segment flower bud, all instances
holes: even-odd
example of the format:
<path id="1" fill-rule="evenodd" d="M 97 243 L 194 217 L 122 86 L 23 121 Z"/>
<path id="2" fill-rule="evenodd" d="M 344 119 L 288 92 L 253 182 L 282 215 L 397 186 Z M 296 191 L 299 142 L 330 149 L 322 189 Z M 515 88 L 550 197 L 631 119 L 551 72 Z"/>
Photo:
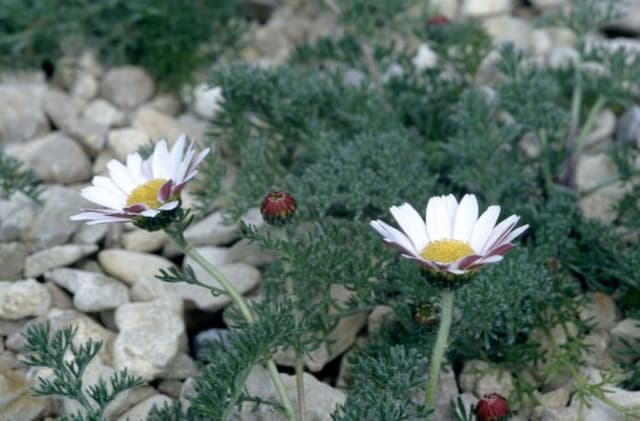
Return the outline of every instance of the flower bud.
<path id="1" fill-rule="evenodd" d="M 506 399 L 497 393 L 491 393 L 483 396 L 478 402 L 475 410 L 476 416 L 479 421 L 498 421 L 507 420 L 510 414 L 510 410 Z"/>
<path id="2" fill-rule="evenodd" d="M 434 325 L 438 318 L 437 308 L 433 304 L 429 303 L 424 303 L 419 305 L 414 309 L 413 316 L 415 322 L 421 325 Z"/>
<path id="3" fill-rule="evenodd" d="M 279 226 L 288 223 L 295 212 L 297 208 L 297 203 L 294 197 L 287 193 L 278 191 L 273 191 L 268 193 L 262 202 L 260 210 L 264 220 L 271 225 Z"/>

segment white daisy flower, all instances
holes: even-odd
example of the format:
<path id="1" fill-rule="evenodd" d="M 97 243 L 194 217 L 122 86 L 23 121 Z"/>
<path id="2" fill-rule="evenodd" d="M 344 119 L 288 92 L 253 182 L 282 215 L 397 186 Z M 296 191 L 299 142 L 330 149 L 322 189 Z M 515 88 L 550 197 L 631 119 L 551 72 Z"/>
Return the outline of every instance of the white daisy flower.
<path id="1" fill-rule="evenodd" d="M 515 228 L 520 218 L 513 214 L 496 225 L 500 211 L 500 206 L 489 206 L 485 212 L 478 218 L 478 204 L 475 195 L 466 194 L 459 203 L 452 194 L 445 196 L 436 196 L 429 199 L 426 209 L 426 216 L 424 220 L 414 208 L 407 203 L 389 208 L 401 231 L 379 220 L 371 221 L 370 225 L 383 237 L 384 241 L 400 250 L 403 256 L 415 261 L 424 268 L 433 271 L 461 275 L 485 265 L 501 261 L 504 254 L 515 246 L 512 241 L 527 229 L 528 224 Z"/>
<path id="2" fill-rule="evenodd" d="M 139 221 L 141 217 L 154 218 L 163 212 L 177 209 L 180 204 L 180 194 L 186 182 L 197 174 L 197 168 L 210 150 L 206 149 L 195 156 L 193 140 L 185 150 L 186 137 L 182 134 L 169 152 L 166 141 L 162 140 L 157 143 L 151 156 L 144 161 L 138 153 L 128 154 L 126 165 L 116 160 L 111 160 L 107 165 L 109 177 L 95 176 L 92 181 L 93 185 L 83 189 L 80 194 L 88 200 L 104 207 L 97 209 L 86 209 L 70 218 L 75 221 L 85 221 L 89 224 L 111 223 Z"/>

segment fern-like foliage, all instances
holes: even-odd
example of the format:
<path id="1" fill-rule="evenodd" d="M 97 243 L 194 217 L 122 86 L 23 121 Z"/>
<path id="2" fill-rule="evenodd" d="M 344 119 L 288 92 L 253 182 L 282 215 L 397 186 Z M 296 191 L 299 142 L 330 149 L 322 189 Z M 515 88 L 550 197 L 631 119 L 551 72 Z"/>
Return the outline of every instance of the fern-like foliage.
<path id="1" fill-rule="evenodd" d="M 427 363 L 421 352 L 416 349 L 399 346 L 393 346 L 377 354 L 362 354 L 357 358 L 353 370 L 353 388 L 345 403 L 337 408 L 331 418 L 335 421 L 381 420 L 399 420 L 429 419 L 430 412 L 422 405 L 415 402 L 412 396 L 421 392 L 426 381 L 422 374 L 426 371 Z"/>
<path id="2" fill-rule="evenodd" d="M 337 134 L 326 140 L 315 161 L 304 168 L 299 175 L 293 175 L 288 178 L 288 187 L 303 205 L 309 213 L 322 217 L 330 215 L 339 215 L 344 218 L 363 219 L 375 217 L 386 212 L 390 203 L 400 203 L 404 201 L 418 201 L 428 192 L 434 190 L 435 179 L 427 176 L 408 181 L 397 175 L 402 172 L 413 174 L 428 173 L 429 169 L 427 156 L 419 147 L 419 140 L 412 132 L 400 129 L 377 133 L 364 132 L 351 139 L 339 138 Z"/>
<path id="3" fill-rule="evenodd" d="M 571 29 L 581 38 L 586 34 L 614 20 L 620 16 L 618 5 L 623 1 L 619 0 L 572 0 L 570 6 L 559 12 L 552 12 L 543 17 L 542 22 L 546 24 L 560 25 Z"/>
<path id="4" fill-rule="evenodd" d="M 15 192 L 19 191 L 36 201 L 39 201 L 39 197 L 42 191 L 40 181 L 32 170 L 22 168 L 23 163 L 17 159 L 10 157 L 0 150 L 0 183 L 4 197 L 9 197 Z"/>
<path id="5" fill-rule="evenodd" d="M 38 377 L 38 385 L 31 389 L 35 395 L 64 397 L 78 402 L 83 409 L 78 412 L 61 418 L 62 420 L 81 421 L 98 421 L 102 420 L 107 405 L 114 400 L 117 395 L 126 390 L 140 386 L 144 383 L 142 379 L 131 375 L 125 370 L 115 373 L 109 380 L 109 384 L 102 379 L 92 385 L 84 385 L 82 378 L 88 366 L 102 348 L 102 342 L 90 340 L 86 343 L 78 346 L 73 343 L 77 328 L 68 325 L 62 329 L 51 333 L 49 324 L 37 324 L 28 327 L 23 334 L 26 342 L 22 350 L 25 355 L 22 362 L 29 366 L 50 368 L 53 373 L 51 378 Z"/>
<path id="6" fill-rule="evenodd" d="M 178 90 L 184 82 L 191 81 L 195 70 L 212 61 L 236 44 L 244 27 L 242 0 L 178 1 L 167 0 L 155 1 L 151 0 L 127 1 L 121 0 L 98 2 L 87 0 L 75 0 L 62 3 L 51 0 L 37 1 L 25 1 L 1 0 L 0 5 L 0 67 L 31 66 L 40 66 L 44 61 L 55 62 L 63 56 L 89 46 L 98 50 L 103 60 L 109 64 L 138 64 L 144 67 L 166 88 Z"/>
<path id="7" fill-rule="evenodd" d="M 196 392 L 191 396 L 186 396 L 190 403 L 189 416 L 195 419 L 218 420 L 228 420 L 235 406 L 245 401 L 255 401 L 256 399 L 247 393 L 244 386 L 251 370 L 256 364 L 260 364 L 280 346 L 291 341 L 290 336 L 298 334 L 294 323 L 293 316 L 278 306 L 263 305 L 254 307 L 258 317 L 257 323 L 249 324 L 238 322 L 231 334 L 226 338 L 225 343 L 219 342 L 210 343 L 210 347 L 208 351 L 211 363 L 203 368 L 202 373 L 196 380 L 194 388 Z"/>

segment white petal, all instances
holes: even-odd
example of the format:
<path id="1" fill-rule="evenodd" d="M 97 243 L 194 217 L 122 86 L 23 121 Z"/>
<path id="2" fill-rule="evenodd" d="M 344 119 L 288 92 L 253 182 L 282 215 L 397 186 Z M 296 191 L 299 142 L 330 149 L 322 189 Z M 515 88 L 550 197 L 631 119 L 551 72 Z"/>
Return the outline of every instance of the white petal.
<path id="1" fill-rule="evenodd" d="M 385 241 L 397 244 L 408 252 L 412 253 L 417 255 L 418 253 L 416 249 L 412 242 L 405 234 L 380 220 L 372 221 L 371 220 L 370 225 L 381 235 L 382 235 Z"/>
<path id="2" fill-rule="evenodd" d="M 180 202 L 176 200 L 177 201 L 174 201 L 168 202 L 157 208 L 157 210 L 166 211 L 174 209 L 178 206 Z"/>
<path id="3" fill-rule="evenodd" d="M 186 175 L 189 169 L 191 161 L 195 152 L 192 143 L 187 150 L 183 159 L 178 166 L 176 170 L 174 175 L 175 179 L 174 181 L 176 185 L 183 184 L 186 178 Z"/>
<path id="4" fill-rule="evenodd" d="M 128 154 L 126 165 L 132 177 L 137 185 L 141 185 L 150 180 L 143 175 L 142 165 L 142 158 L 138 153 Z"/>
<path id="5" fill-rule="evenodd" d="M 91 220 L 86 222 L 87 225 L 92 225 L 108 223 L 122 223 L 131 222 L 131 220 L 132 219 L 109 216 L 104 216 L 104 217 Z"/>
<path id="6" fill-rule="evenodd" d="M 488 250 L 509 230 L 519 222 L 519 217 L 515 215 L 512 215 L 507 218 L 495 226 L 488 238 L 482 249 L 481 253 L 484 253 Z"/>
<path id="7" fill-rule="evenodd" d="M 206 157 L 210 150 L 209 148 L 204 149 L 206 150 L 201 151 L 195 159 L 190 164 L 188 170 L 188 174 L 185 175 L 181 182 L 183 183 L 189 180 L 194 177 L 197 173 L 196 169 L 199 165 L 204 159 Z"/>
<path id="8" fill-rule="evenodd" d="M 85 188 L 81 191 L 81 195 L 86 199 L 99 205 L 116 210 L 121 210 L 126 204 L 126 202 L 123 202 L 122 197 L 113 194 L 109 191 L 101 187 L 91 186 Z"/>
<path id="9" fill-rule="evenodd" d="M 170 158 L 169 153 L 167 149 L 167 145 L 165 139 L 159 141 L 156 145 L 153 153 L 151 157 L 152 161 L 151 160 L 152 165 L 153 179 L 158 179 L 158 178 L 167 180 L 171 179 L 172 175 L 170 171 Z"/>
<path id="10" fill-rule="evenodd" d="M 160 213 L 158 210 L 149 209 L 140 213 L 140 215 L 147 217 L 154 217 Z"/>
<path id="11" fill-rule="evenodd" d="M 120 162 L 116 160 L 111 160 L 107 165 L 109 172 L 110 177 L 114 182 L 125 194 L 129 195 L 138 185 L 134 180 L 127 167 Z"/>
<path id="12" fill-rule="evenodd" d="M 511 232 L 506 237 L 501 243 L 509 243 L 511 242 L 521 234 L 529 228 L 529 225 L 524 225 L 520 227 L 519 227 Z"/>
<path id="13" fill-rule="evenodd" d="M 92 180 L 92 184 L 97 187 L 105 189 L 112 193 L 115 196 L 121 197 L 121 200 L 126 201 L 127 196 L 122 189 L 115 184 L 111 178 L 103 176 L 94 176 Z"/>
<path id="14" fill-rule="evenodd" d="M 153 175 L 152 162 L 153 156 L 151 156 L 142 162 L 141 167 L 141 172 L 145 180 L 150 180 L 154 179 Z"/>
<path id="15" fill-rule="evenodd" d="M 488 256 L 477 261 L 474 265 L 482 265 L 500 262 L 504 257 L 501 255 L 491 255 L 493 256 Z"/>
<path id="16" fill-rule="evenodd" d="M 475 195 L 471 194 L 467 194 L 462 199 L 457 209 L 453 230 L 452 237 L 457 240 L 468 242 L 470 238 L 478 218 L 478 204 Z"/>
<path id="17" fill-rule="evenodd" d="M 126 222 L 130 222 L 130 219 L 126 218 L 111 216 L 107 215 L 97 212 L 81 212 L 70 217 L 70 220 L 75 221 L 86 221 L 90 225 L 98 224 L 103 223 Z"/>
<path id="18" fill-rule="evenodd" d="M 418 252 L 422 250 L 428 244 L 429 240 L 426 230 L 425 224 L 418 212 L 408 203 L 405 203 L 398 207 L 393 206 L 389 209 L 400 227 L 411 241 Z"/>
<path id="19" fill-rule="evenodd" d="M 456 217 L 457 210 L 459 205 L 454 195 L 450 194 L 446 196 L 443 196 L 449 215 L 449 220 L 451 225 L 449 235 L 448 233 L 448 238 L 451 238 L 453 234 L 453 230 Z"/>
<path id="20" fill-rule="evenodd" d="M 451 204 L 450 199 L 436 196 L 429 199 L 426 211 L 426 228 L 430 241 L 435 241 L 443 239 L 450 238 L 451 228 L 451 222 L 449 209 L 447 203 Z"/>
<path id="21" fill-rule="evenodd" d="M 176 177 L 178 169 L 183 159 L 184 151 L 185 153 L 185 147 L 186 137 L 183 133 L 178 139 L 174 145 L 171 150 L 171 168 L 172 180 L 177 183 Z"/>
<path id="22" fill-rule="evenodd" d="M 474 251 L 479 252 L 482 250 L 489 236 L 495 225 L 500 213 L 500 206 L 493 205 L 488 207 L 486 211 L 480 216 L 475 225 L 471 236 L 469 242 Z"/>

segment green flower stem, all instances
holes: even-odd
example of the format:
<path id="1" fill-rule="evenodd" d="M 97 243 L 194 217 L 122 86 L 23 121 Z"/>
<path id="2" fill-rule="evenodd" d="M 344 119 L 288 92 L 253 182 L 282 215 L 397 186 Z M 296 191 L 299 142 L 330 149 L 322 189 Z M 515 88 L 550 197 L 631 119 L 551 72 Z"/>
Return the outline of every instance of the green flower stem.
<path id="1" fill-rule="evenodd" d="M 303 353 L 297 350 L 296 351 L 295 371 L 296 373 L 296 384 L 298 397 L 298 401 L 299 421 L 306 421 L 306 407 L 305 402 L 304 381 L 303 377 L 304 373 Z"/>
<path id="2" fill-rule="evenodd" d="M 425 401 L 427 408 L 434 409 L 434 399 L 437 386 L 440 369 L 444 353 L 447 347 L 447 342 L 452 322 L 454 290 L 445 289 L 442 293 L 442 300 L 441 304 L 442 314 L 436 342 L 432 352 L 430 364 L 430 378 L 426 388 Z"/>
<path id="3" fill-rule="evenodd" d="M 299 349 L 299 347 L 295 345 L 295 370 L 298 405 L 299 421 L 306 421 L 306 407 L 305 402 L 304 377 L 304 363 L 303 359 L 304 353 L 304 349 Z M 294 300 L 294 304 L 298 304 L 298 298 L 295 292 L 294 284 L 292 279 L 288 278 L 286 281 L 287 294 Z M 296 328 L 300 328 L 300 317 L 296 309 L 294 307 L 294 317 Z M 286 240 L 287 234 L 281 234 L 284 238 Z"/>
<path id="4" fill-rule="evenodd" d="M 217 280 L 240 310 L 241 313 L 247 322 L 253 323 L 255 320 L 251 311 L 244 298 L 226 278 L 223 274 L 201 255 L 194 247 L 187 243 L 177 242 L 185 254 L 190 257 L 212 276 Z M 294 411 L 283 384 L 276 366 L 272 359 L 270 358 L 266 360 L 266 365 L 273 382 L 281 401 L 288 419 L 295 421 Z"/>
<path id="5" fill-rule="evenodd" d="M 191 245 L 183 246 L 183 252 L 195 261 L 212 276 L 214 277 L 227 293 L 235 304 L 237 305 L 246 321 L 251 323 L 255 321 L 255 320 L 244 298 L 226 278 L 222 273 L 205 258 Z"/>

